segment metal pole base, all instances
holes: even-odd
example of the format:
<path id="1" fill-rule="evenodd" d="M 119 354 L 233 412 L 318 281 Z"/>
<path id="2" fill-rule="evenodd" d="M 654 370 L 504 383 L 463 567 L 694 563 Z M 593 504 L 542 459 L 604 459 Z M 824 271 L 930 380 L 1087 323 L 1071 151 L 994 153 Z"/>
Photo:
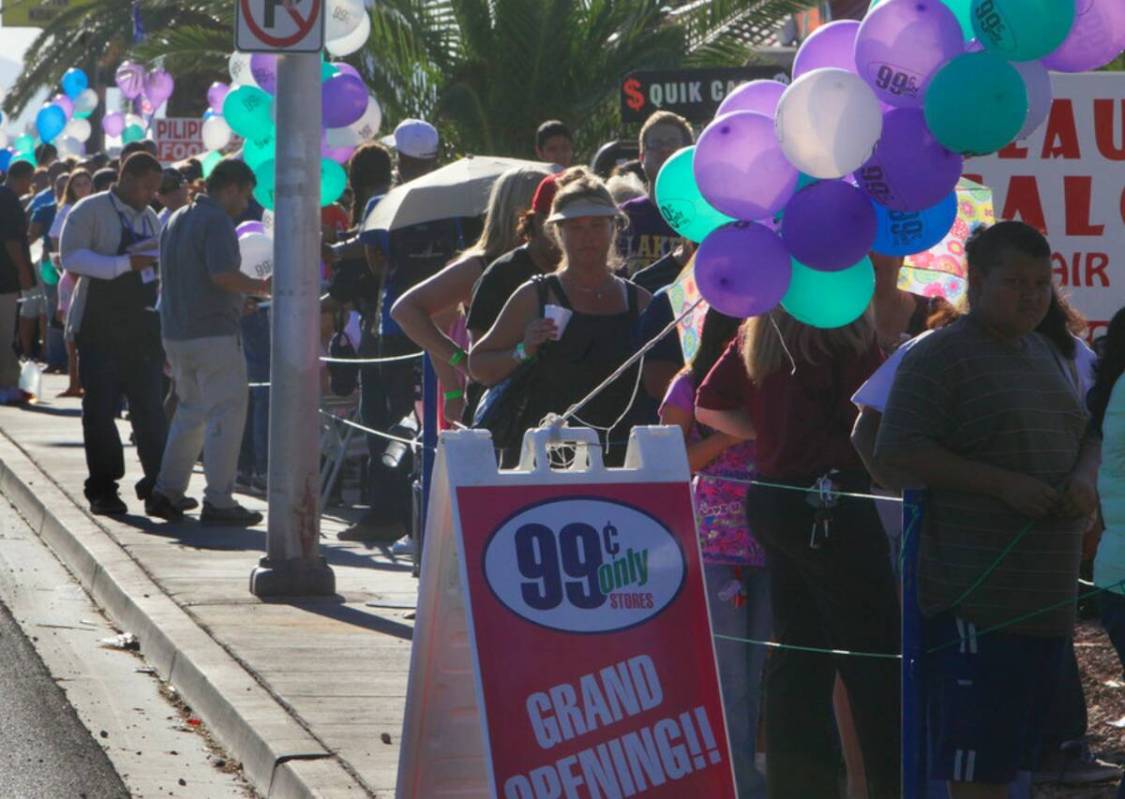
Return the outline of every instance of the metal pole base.
<path id="1" fill-rule="evenodd" d="M 266 598 L 296 596 L 335 596 L 335 575 L 324 558 L 312 559 L 290 559 L 282 561 L 272 561 L 267 557 L 263 557 L 250 576 L 250 592 L 260 598 Z"/>

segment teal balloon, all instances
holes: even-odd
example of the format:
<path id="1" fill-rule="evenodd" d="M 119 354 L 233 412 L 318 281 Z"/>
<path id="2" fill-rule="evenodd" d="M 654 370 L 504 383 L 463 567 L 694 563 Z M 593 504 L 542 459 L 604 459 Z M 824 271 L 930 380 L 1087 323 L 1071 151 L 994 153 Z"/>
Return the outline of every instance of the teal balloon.
<path id="1" fill-rule="evenodd" d="M 321 158 L 321 178 L 320 182 L 321 192 L 321 206 L 323 207 L 335 202 L 343 193 L 347 185 L 347 175 L 344 169 L 339 163 L 327 158 Z"/>
<path id="2" fill-rule="evenodd" d="M 241 86 L 226 95 L 223 104 L 223 115 L 232 130 L 247 139 L 256 138 L 260 139 L 273 134 L 274 126 L 272 115 L 273 98 L 265 91 L 255 86 Z"/>
<path id="3" fill-rule="evenodd" d="M 952 10 L 960 25 L 964 37 L 966 41 L 973 39 L 976 35 L 973 29 L 972 14 L 972 0 L 942 0 L 943 4 Z M 887 0 L 873 0 L 870 6 L 869 11 L 883 4 Z"/>
<path id="4" fill-rule="evenodd" d="M 269 210 L 275 210 L 276 172 L 274 158 L 261 163 L 254 170 L 257 183 L 253 193 L 254 198 L 265 208 Z"/>
<path id="5" fill-rule="evenodd" d="M 27 133 L 16 138 L 13 143 L 13 147 L 17 154 L 33 153 L 35 146 L 35 139 Z"/>
<path id="6" fill-rule="evenodd" d="M 1059 47 L 1069 35 L 1076 17 L 1076 0 L 972 0 L 972 22 L 975 35 L 984 47 L 1007 60 L 1019 62 L 1039 59 L 1051 53 Z"/>
<path id="7" fill-rule="evenodd" d="M 222 154 L 218 151 L 209 151 L 204 157 L 201 162 L 203 177 L 206 179 L 223 158 Z"/>
<path id="8" fill-rule="evenodd" d="M 695 146 L 681 148 L 665 162 L 658 175 L 654 187 L 656 202 L 662 216 L 677 233 L 693 242 L 702 242 L 711 231 L 735 220 L 712 207 L 701 194 L 695 180 L 692 164 Z"/>
<path id="9" fill-rule="evenodd" d="M 68 122 L 64 110 L 55 104 L 49 104 L 40 109 L 36 117 L 36 129 L 41 140 L 47 143 L 52 142 L 63 130 Z"/>
<path id="10" fill-rule="evenodd" d="M 273 134 L 264 137 L 245 140 L 242 156 L 243 161 L 253 170 L 266 161 L 276 158 L 276 140 Z"/>
<path id="11" fill-rule="evenodd" d="M 864 313 L 873 297 L 875 286 L 875 272 L 870 258 L 866 257 L 853 266 L 841 271 L 827 272 L 812 269 L 794 260 L 792 264 L 792 277 L 788 291 L 781 301 L 781 306 L 793 317 L 804 324 L 819 328 L 839 328 L 852 323 Z"/>
<path id="12" fill-rule="evenodd" d="M 144 139 L 144 131 L 142 127 L 134 124 L 126 127 L 122 133 L 122 144 L 128 144 L 135 141 L 140 141 Z"/>
<path id="13" fill-rule="evenodd" d="M 25 162 L 29 163 L 34 167 L 38 167 L 37 159 L 33 153 L 20 152 L 15 154 L 10 160 L 9 165 L 20 162 Z"/>
<path id="14" fill-rule="evenodd" d="M 932 80 L 926 94 L 924 109 L 927 125 L 939 142 L 949 150 L 967 155 L 983 155 L 1000 150 L 1016 138 L 1023 126 L 1028 113 L 1029 101 L 1026 86 L 1018 71 L 1004 59 L 990 52 L 976 52 L 957 56 L 938 71 Z"/>
<path id="15" fill-rule="evenodd" d="M 332 64 L 326 61 L 322 61 L 321 66 L 321 75 L 322 83 L 339 73 L 339 70 Z"/>

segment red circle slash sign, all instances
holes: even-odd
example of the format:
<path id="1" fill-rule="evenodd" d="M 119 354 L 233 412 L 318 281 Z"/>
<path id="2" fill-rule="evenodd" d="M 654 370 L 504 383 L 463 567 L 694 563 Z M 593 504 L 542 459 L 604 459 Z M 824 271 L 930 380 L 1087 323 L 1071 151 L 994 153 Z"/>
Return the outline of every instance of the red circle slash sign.
<path id="1" fill-rule="evenodd" d="M 285 48 L 293 46 L 309 34 L 321 15 L 321 6 L 322 0 L 311 0 L 311 8 L 306 18 L 302 17 L 295 7 L 296 3 L 292 0 L 283 0 L 280 4 L 282 9 L 288 13 L 297 27 L 297 32 L 290 36 L 284 37 L 279 37 L 266 33 L 258 23 L 251 10 L 251 0 L 240 0 L 242 13 L 248 26 L 255 37 L 268 47 Z M 258 0 L 258 2 L 270 2 L 270 0 Z"/>

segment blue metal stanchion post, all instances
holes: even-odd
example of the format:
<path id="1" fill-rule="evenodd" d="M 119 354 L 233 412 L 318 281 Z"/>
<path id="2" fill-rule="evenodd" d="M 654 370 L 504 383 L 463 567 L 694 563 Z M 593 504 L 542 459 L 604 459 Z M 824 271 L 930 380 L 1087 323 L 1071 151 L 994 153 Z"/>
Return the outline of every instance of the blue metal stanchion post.
<path id="1" fill-rule="evenodd" d="M 904 799 L 927 799 L 927 776 L 925 726 L 926 708 L 925 685 L 925 651 L 920 608 L 918 603 L 917 580 L 918 553 L 923 519 L 923 492 L 910 490 L 904 493 L 903 514 L 902 592 L 903 614 L 902 641 L 903 648 L 902 671 L 902 766 Z"/>
<path id="2" fill-rule="evenodd" d="M 422 461 L 422 471 L 421 475 L 422 491 L 418 528 L 416 532 L 415 565 L 414 569 L 416 576 L 420 569 L 423 540 L 438 434 L 438 379 L 431 362 L 430 355 L 426 354 L 423 361 L 423 378 Z"/>

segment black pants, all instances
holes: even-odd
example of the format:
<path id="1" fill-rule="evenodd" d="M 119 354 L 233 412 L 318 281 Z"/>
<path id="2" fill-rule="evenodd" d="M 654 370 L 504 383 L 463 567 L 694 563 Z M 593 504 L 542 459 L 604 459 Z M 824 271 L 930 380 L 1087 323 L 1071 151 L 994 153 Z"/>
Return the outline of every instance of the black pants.
<path id="1" fill-rule="evenodd" d="M 765 547 L 770 575 L 775 637 L 781 644 L 872 653 L 901 652 L 898 599 L 889 561 L 888 544 L 871 500 L 842 499 L 833 511 L 829 536 L 815 549 L 809 545 L 814 513 L 805 493 L 752 486 L 747 497 L 748 524 Z M 834 753 L 832 694 L 837 671 L 846 685 L 862 752 L 870 796 L 889 799 L 900 797 L 900 660 L 825 654 L 782 649 L 770 652 L 765 675 L 765 708 L 769 799 L 800 799 L 837 796 L 837 759 Z M 859 482 L 847 486 L 852 490 L 867 487 Z"/>
<path id="2" fill-rule="evenodd" d="M 85 484 L 85 494 L 88 500 L 117 495 L 117 483 L 125 474 L 124 453 L 115 420 L 120 410 L 123 396 L 128 402 L 129 412 L 144 476 L 136 485 L 138 496 L 144 496 L 151 491 L 160 469 L 167 429 L 163 406 L 162 383 L 163 356 L 156 354 L 142 354 L 128 348 L 111 348 L 78 343 L 81 386 L 84 390 L 82 418 L 86 458 L 89 476 Z"/>

